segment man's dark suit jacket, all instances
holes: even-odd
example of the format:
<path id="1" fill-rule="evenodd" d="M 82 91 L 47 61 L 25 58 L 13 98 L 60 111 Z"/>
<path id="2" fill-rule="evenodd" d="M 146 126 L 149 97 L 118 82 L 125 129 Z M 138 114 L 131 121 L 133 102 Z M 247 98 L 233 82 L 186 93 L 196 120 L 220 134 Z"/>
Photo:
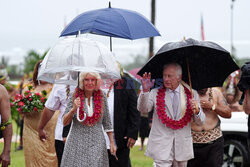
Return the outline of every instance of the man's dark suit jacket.
<path id="1" fill-rule="evenodd" d="M 114 127 L 115 141 L 118 148 L 122 148 L 127 147 L 127 144 L 128 138 L 132 138 L 136 140 L 137 140 L 139 127 L 140 115 L 139 111 L 137 109 L 137 95 L 133 85 L 134 85 L 129 78 L 122 78 L 122 79 L 114 83 Z M 125 140 L 124 137 L 128 137 Z"/>

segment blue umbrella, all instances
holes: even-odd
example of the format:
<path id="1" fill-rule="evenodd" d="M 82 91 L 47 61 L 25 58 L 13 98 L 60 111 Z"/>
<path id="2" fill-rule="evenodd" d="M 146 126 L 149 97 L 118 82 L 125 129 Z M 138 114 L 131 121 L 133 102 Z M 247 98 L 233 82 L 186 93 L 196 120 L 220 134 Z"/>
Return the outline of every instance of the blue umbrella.
<path id="1" fill-rule="evenodd" d="M 143 38 L 156 36 L 160 36 L 159 32 L 149 20 L 142 15 L 134 11 L 116 8 L 107 8 L 85 12 L 76 17 L 61 33 L 60 37 L 65 36 L 73 35 L 77 35 L 79 31 L 82 33 L 90 33 L 107 36 L 114 37 L 129 39 L 133 40 Z"/>

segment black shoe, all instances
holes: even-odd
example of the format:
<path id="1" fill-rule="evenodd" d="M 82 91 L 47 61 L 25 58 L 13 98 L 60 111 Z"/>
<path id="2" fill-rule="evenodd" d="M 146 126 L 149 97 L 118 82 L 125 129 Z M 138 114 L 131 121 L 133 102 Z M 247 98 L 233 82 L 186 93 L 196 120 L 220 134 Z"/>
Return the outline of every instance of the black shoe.
<path id="1" fill-rule="evenodd" d="M 16 151 L 23 150 L 23 146 L 18 146 L 16 149 Z"/>

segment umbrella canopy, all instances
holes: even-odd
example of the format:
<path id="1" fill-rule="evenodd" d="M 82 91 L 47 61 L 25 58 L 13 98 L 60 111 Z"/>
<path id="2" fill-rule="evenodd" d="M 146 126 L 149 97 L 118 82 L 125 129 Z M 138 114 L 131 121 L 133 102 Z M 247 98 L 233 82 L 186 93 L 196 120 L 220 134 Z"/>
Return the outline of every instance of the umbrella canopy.
<path id="1" fill-rule="evenodd" d="M 230 53 L 216 43 L 205 41 L 198 41 L 190 38 L 179 42 L 174 42 L 168 43 L 161 47 L 157 54 L 150 59 L 142 68 L 138 73 L 141 77 L 145 72 L 151 72 L 152 78 L 157 79 L 162 79 L 163 66 L 168 63 L 175 62 L 181 65 L 183 73 L 182 78 L 185 82 L 189 83 L 188 70 L 188 64 L 190 71 L 192 86 L 194 89 L 199 90 L 205 88 L 218 86 L 222 86 L 224 81 L 230 73 L 240 68 L 237 65 L 233 60 L 230 55 Z"/>
<path id="2" fill-rule="evenodd" d="M 66 84 L 73 85 L 77 85 L 78 72 L 96 72 L 100 74 L 103 79 L 120 79 L 120 71 L 115 59 L 114 54 L 108 50 L 104 45 L 98 42 L 83 38 L 77 37 L 78 38 L 72 37 L 67 38 L 61 38 L 56 44 L 53 48 L 51 48 L 45 57 L 39 70 L 38 76 L 38 80 L 43 80 L 52 83 Z"/>
<path id="3" fill-rule="evenodd" d="M 71 23 L 65 27 L 60 36 L 77 35 L 79 30 L 81 34 L 82 33 L 90 33 L 107 36 L 114 37 L 129 39 L 136 39 L 156 36 L 160 36 L 159 32 L 149 20 L 142 15 L 134 11 L 116 8 L 107 8 L 85 12 L 76 17 Z"/>

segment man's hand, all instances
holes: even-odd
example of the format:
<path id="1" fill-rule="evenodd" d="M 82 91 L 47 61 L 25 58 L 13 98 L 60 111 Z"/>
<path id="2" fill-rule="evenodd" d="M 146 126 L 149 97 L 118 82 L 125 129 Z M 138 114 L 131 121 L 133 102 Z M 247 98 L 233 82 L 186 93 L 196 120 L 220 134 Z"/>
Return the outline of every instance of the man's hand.
<path id="1" fill-rule="evenodd" d="M 68 138 L 64 137 L 63 138 L 64 145 L 66 143 L 66 139 Z"/>
<path id="2" fill-rule="evenodd" d="M 47 134 L 46 133 L 43 129 L 39 129 L 38 131 L 40 140 L 43 142 L 48 138 Z"/>
<path id="3" fill-rule="evenodd" d="M 192 99 L 191 102 L 191 108 L 194 113 L 194 114 L 198 115 L 200 110 L 199 111 L 198 102 L 196 100 Z"/>
<path id="4" fill-rule="evenodd" d="M 2 164 L 2 167 L 8 167 L 9 164 L 10 166 L 10 152 L 3 152 L 0 157 L 0 164 Z"/>
<path id="5" fill-rule="evenodd" d="M 142 85 L 143 89 L 143 92 L 149 92 L 151 87 L 154 85 L 155 80 L 152 80 L 151 82 L 151 73 L 147 74 L 146 71 L 143 75 L 142 79 L 141 80 Z"/>
<path id="6" fill-rule="evenodd" d="M 133 147 L 136 141 L 132 138 L 128 138 L 127 147 L 130 149 Z M 127 137 L 124 137 L 124 139 L 127 139 Z"/>

